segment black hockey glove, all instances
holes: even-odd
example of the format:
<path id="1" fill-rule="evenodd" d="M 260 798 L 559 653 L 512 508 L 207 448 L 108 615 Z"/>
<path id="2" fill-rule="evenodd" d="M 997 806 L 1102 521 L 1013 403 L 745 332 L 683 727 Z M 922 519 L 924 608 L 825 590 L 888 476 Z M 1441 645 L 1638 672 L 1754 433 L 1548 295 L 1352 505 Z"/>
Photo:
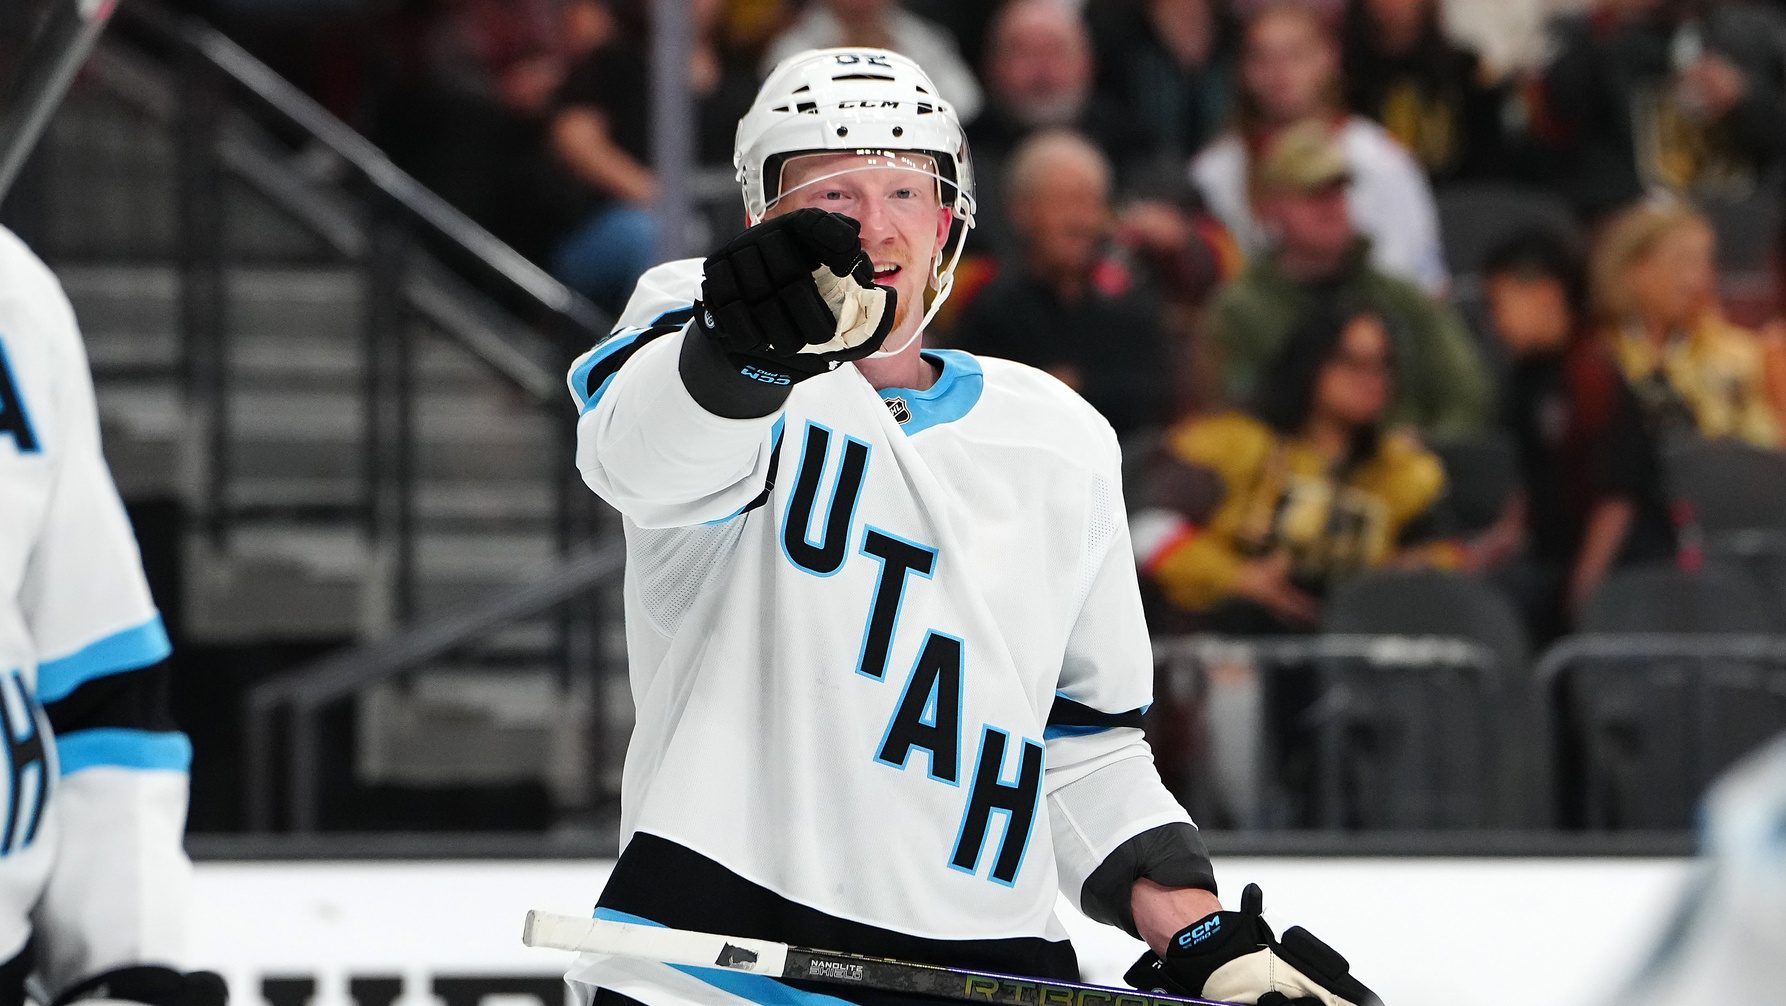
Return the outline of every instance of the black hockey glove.
<path id="1" fill-rule="evenodd" d="M 839 363 L 864 358 L 879 348 L 892 326 L 896 299 L 893 289 L 874 285 L 872 261 L 860 246 L 860 224 L 851 217 L 805 207 L 752 226 L 705 260 L 701 302 L 696 305 L 694 328 L 720 348 L 742 376 L 766 385 L 785 386 L 835 368 Z"/>
<path id="2" fill-rule="evenodd" d="M 1137 988 L 1170 994 L 1268 1006 L 1381 1006 L 1381 999 L 1349 973 L 1349 965 L 1341 955 L 1299 926 L 1288 929 L 1280 943 L 1262 917 L 1262 891 L 1256 884 L 1249 884 L 1243 892 L 1240 912 L 1217 911 L 1180 931 L 1171 941 L 1164 959 L 1149 951 L 1125 974 L 1125 980 Z"/>
<path id="3" fill-rule="evenodd" d="M 121 1002 L 145 1004 L 149 1006 L 225 1006 L 228 998 L 227 986 L 221 976 L 213 972 L 201 971 L 183 973 L 166 967 L 139 965 L 111 970 L 77 983 L 55 999 L 53 1006 L 71 1006 L 78 1003 Z"/>

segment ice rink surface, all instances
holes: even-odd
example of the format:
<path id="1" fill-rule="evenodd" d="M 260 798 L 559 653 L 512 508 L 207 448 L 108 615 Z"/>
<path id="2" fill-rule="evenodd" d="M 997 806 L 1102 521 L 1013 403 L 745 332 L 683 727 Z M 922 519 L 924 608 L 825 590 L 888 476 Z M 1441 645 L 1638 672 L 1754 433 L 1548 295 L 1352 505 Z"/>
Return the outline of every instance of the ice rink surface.
<path id="1" fill-rule="evenodd" d="M 1599 859 L 1297 859 L 1228 857 L 1217 862 L 1225 903 L 1234 908 L 1245 882 L 1260 882 L 1266 894 L 1266 918 L 1278 929 L 1301 924 L 1339 949 L 1389 1006 L 1508 1006 L 1611 1006 L 1611 994 L 1652 946 L 1692 865 L 1680 859 Z M 397 1006 L 432 1002 L 428 983 L 433 977 L 542 976 L 560 973 L 571 955 L 523 948 L 519 939 L 522 918 L 529 907 L 578 915 L 589 910 L 611 864 L 602 861 L 466 862 L 200 863 L 196 879 L 195 962 L 219 969 L 230 981 L 236 1006 L 261 1003 L 262 978 L 306 976 L 317 982 L 309 1006 L 347 1006 L 349 981 L 359 977 L 398 977 L 404 984 Z M 1088 981 L 1116 984 L 1141 945 L 1075 914 L 1062 903 Z"/>

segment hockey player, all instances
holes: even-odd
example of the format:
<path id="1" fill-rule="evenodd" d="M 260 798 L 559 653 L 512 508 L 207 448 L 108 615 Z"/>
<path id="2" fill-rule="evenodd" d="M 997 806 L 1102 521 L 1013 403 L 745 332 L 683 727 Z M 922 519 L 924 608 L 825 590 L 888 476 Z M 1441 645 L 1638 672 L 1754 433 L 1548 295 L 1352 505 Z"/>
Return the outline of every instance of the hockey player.
<path id="1" fill-rule="evenodd" d="M 191 866 L 182 847 L 191 745 L 171 724 L 166 705 L 168 640 L 146 586 L 136 543 L 101 453 L 93 389 L 71 307 L 53 276 L 15 236 L 0 228 L 0 724 L 6 757 L 0 784 L 0 1006 L 22 1004 L 28 976 L 45 1006 L 104 1001 L 169 1006 L 222 1006 L 226 990 L 216 974 L 178 971 Z"/>
<path id="2" fill-rule="evenodd" d="M 1140 727 L 1153 669 L 1120 496 L 1118 445 L 1107 423 L 1061 383 L 1027 366 L 922 347 L 922 329 L 947 293 L 974 208 L 971 166 L 956 114 L 914 62 L 882 49 L 801 52 L 777 66 L 739 126 L 735 157 L 751 227 L 707 259 L 671 262 L 645 273 L 615 333 L 574 364 L 569 383 L 580 410 L 578 462 L 586 482 L 624 515 L 629 554 L 624 600 L 637 722 L 625 768 L 621 855 L 596 910 L 599 917 L 1011 973 L 1075 978 L 1077 961 L 1053 910 L 1057 888 L 1093 917 L 1139 935 L 1155 950 L 1132 975 L 1150 986 L 1246 1001 L 1366 1002 L 1372 998 L 1331 951 L 1287 934 L 1285 949 L 1260 922 L 1256 895 L 1238 912 L 1222 912 L 1199 832 L 1159 781 Z M 585 955 L 567 977 L 586 1003 L 844 1002 L 758 976 Z"/>

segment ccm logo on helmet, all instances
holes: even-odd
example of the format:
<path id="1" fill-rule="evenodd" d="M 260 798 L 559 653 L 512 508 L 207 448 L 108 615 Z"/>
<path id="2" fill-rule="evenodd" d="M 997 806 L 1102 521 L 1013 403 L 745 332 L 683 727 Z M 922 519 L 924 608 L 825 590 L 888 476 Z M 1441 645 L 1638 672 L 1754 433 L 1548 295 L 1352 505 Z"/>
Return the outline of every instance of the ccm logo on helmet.
<path id="1" fill-rule="evenodd" d="M 836 108 L 841 109 L 859 108 L 863 109 L 878 108 L 896 109 L 900 107 L 900 102 L 894 101 L 860 100 L 845 100 L 837 103 Z"/>
<path id="2" fill-rule="evenodd" d="M 847 53 L 839 54 L 834 57 L 836 63 L 840 65 L 855 65 L 864 64 L 883 68 L 892 69 L 892 65 L 884 56 L 872 54 L 862 54 Z"/>

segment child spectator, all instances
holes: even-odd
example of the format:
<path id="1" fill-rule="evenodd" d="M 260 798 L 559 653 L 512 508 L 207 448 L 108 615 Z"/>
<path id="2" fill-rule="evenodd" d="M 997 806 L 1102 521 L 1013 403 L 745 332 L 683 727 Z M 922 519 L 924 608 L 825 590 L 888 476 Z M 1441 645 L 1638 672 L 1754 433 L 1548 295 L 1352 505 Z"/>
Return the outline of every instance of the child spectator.
<path id="1" fill-rule="evenodd" d="M 1567 613 L 1577 609 L 1610 570 L 1618 565 L 1672 557 L 1676 546 L 1657 447 L 1642 419 L 1640 408 L 1603 344 L 1587 335 L 1583 269 L 1565 240 L 1545 230 L 1517 233 L 1491 251 L 1485 263 L 1484 289 L 1489 327 L 1511 361 L 1499 408 L 1500 424 L 1515 448 L 1521 485 L 1510 508 L 1513 533 L 1509 546 L 1522 554 L 1495 572 L 1520 606 L 1536 641 L 1552 640 L 1567 628 Z M 1481 555 L 1482 564 L 1494 564 L 1499 556 Z"/>

